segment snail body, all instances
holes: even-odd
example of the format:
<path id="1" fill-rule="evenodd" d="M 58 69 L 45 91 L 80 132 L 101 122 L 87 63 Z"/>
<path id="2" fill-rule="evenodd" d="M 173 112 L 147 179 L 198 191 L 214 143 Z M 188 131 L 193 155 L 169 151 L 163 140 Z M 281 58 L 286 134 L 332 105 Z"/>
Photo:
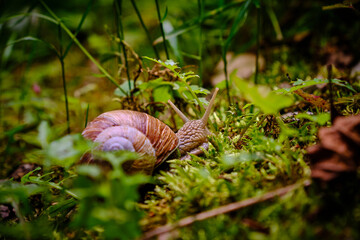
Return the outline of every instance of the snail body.
<path id="1" fill-rule="evenodd" d="M 169 99 L 169 104 L 185 123 L 176 134 L 164 123 L 157 119 L 145 113 L 127 110 L 117 110 L 103 113 L 89 123 L 82 133 L 85 138 L 93 141 L 99 143 L 98 149 L 105 151 L 126 150 L 136 152 L 143 156 L 138 160 L 133 161 L 132 164 L 125 169 L 128 172 L 138 172 L 151 173 L 153 169 L 159 165 L 168 158 L 170 154 L 178 148 L 181 155 L 186 157 L 187 153 L 197 154 L 201 152 L 201 147 L 207 148 L 207 137 L 210 133 L 206 126 L 216 94 L 219 89 L 216 89 L 203 117 L 198 120 L 189 120 Z"/>

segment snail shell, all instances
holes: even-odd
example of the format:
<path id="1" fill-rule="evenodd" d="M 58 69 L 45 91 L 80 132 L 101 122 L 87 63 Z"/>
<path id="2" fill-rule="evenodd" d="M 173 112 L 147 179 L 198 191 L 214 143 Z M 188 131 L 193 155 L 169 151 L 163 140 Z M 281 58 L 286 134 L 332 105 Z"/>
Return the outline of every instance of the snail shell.
<path id="1" fill-rule="evenodd" d="M 104 151 L 123 150 L 135 151 L 141 155 L 140 159 L 134 161 L 130 164 L 126 162 L 125 170 L 130 173 L 141 171 L 145 173 L 151 173 L 153 169 L 166 160 L 169 155 L 178 147 L 180 154 L 184 157 L 188 156 L 188 153 L 194 154 L 198 154 L 202 152 L 201 147 L 207 147 L 207 137 L 210 133 L 206 126 L 218 89 L 216 88 L 212 98 L 202 118 L 197 120 L 190 120 L 169 100 L 169 104 L 185 123 L 183 127 L 175 134 L 168 126 L 159 120 L 145 113 L 127 110 L 119 110 L 107 112 L 100 115 L 87 125 L 82 135 L 86 138 L 95 142 L 99 143 L 99 149 Z M 85 154 L 80 162 L 91 162 L 91 154 Z"/>
<path id="2" fill-rule="evenodd" d="M 100 143 L 100 150 L 108 151 L 117 150 L 127 150 L 136 152 L 144 155 L 145 159 L 134 162 L 128 172 L 134 172 L 140 169 L 144 170 L 146 172 L 151 172 L 153 168 L 161 163 L 175 150 L 179 143 L 179 141 L 174 132 L 165 124 L 159 120 L 145 113 L 127 110 L 116 110 L 114 111 L 106 112 L 100 115 L 87 125 L 82 134 L 87 139 Z"/>

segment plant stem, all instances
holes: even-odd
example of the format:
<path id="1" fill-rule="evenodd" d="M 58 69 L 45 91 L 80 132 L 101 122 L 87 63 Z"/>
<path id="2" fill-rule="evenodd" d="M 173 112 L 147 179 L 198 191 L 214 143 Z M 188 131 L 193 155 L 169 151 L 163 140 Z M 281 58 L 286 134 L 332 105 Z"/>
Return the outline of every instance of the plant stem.
<path id="1" fill-rule="evenodd" d="M 203 41 L 203 37 L 202 24 L 202 20 L 200 21 L 199 26 L 199 77 L 200 75 L 199 82 L 199 86 L 202 86 L 202 80 L 203 64 L 202 60 L 203 50 L 203 45 L 202 47 Z M 198 0 L 198 2 L 199 18 L 201 19 L 203 18 L 204 9 L 204 5 L 203 0 Z"/>
<path id="2" fill-rule="evenodd" d="M 67 89 L 65 74 L 65 67 L 64 60 L 63 49 L 62 30 L 59 24 L 58 26 L 58 34 L 60 47 L 59 52 L 60 58 L 59 58 L 61 65 L 62 77 L 63 85 L 65 100 L 66 117 L 67 121 L 67 133 L 70 134 L 70 120 L 68 104 Z"/>
<path id="3" fill-rule="evenodd" d="M 156 4 L 158 18 L 160 23 L 160 27 L 163 40 L 164 49 L 166 54 L 166 58 L 169 59 L 169 55 L 168 50 L 166 44 L 165 32 L 164 32 L 162 20 L 159 6 L 158 0 L 155 0 Z"/>
<path id="4" fill-rule="evenodd" d="M 284 40 L 283 39 L 283 35 L 281 30 L 280 25 L 274 12 L 271 5 L 266 5 L 265 10 L 266 8 L 267 13 L 269 16 L 271 22 L 273 26 L 274 30 L 276 34 L 276 39 L 280 41 Z"/>
<path id="5" fill-rule="evenodd" d="M 152 40 L 149 32 L 143 20 L 139 10 L 136 5 L 135 0 L 131 0 L 132 5 L 135 10 L 141 24 L 147 36 L 148 40 L 151 45 L 153 49 L 157 59 L 161 58 L 160 57 L 155 45 L 153 43 L 152 45 Z"/>
<path id="6" fill-rule="evenodd" d="M 227 51 L 225 43 L 223 37 L 224 25 L 223 23 L 219 23 L 221 24 L 220 35 L 221 46 L 222 54 L 222 59 L 224 63 L 224 71 L 227 94 L 227 97 L 229 105 L 231 105 L 230 91 L 229 86 L 229 82 L 227 68 L 227 64 L 226 53 Z M 220 1 L 220 5 L 219 7 L 223 8 L 224 6 L 224 2 L 222 1 Z"/>
<path id="7" fill-rule="evenodd" d="M 127 74 L 128 84 L 130 96 L 131 96 L 131 85 L 128 60 L 126 50 L 125 44 L 123 43 L 124 41 L 124 35 L 123 26 L 121 18 L 122 14 L 122 0 L 114 0 L 116 13 L 115 19 L 116 25 L 116 29 L 118 37 L 120 40 L 120 42 L 119 43 L 122 49 L 123 54 L 125 62 L 126 74 Z"/>
<path id="8" fill-rule="evenodd" d="M 94 0 L 89 0 L 89 2 L 85 11 L 75 32 L 74 36 L 76 37 L 78 33 L 79 33 L 83 23 L 84 23 L 84 22 L 86 18 L 86 17 L 90 11 L 91 8 L 93 4 Z M 66 51 L 65 49 L 63 56 L 64 54 L 64 58 L 66 56 L 70 49 L 74 41 L 71 41 L 67 46 Z"/>
<path id="9" fill-rule="evenodd" d="M 229 105 L 231 105 L 230 91 L 229 86 L 229 80 L 228 75 L 227 66 L 226 51 L 224 47 L 221 49 L 223 49 L 222 58 L 223 58 L 224 66 L 225 82 L 226 82 L 227 96 Z"/>
<path id="10" fill-rule="evenodd" d="M 88 103 L 87 107 L 85 121 L 85 126 L 84 127 L 86 128 L 88 121 L 89 109 L 89 105 Z"/>
<path id="11" fill-rule="evenodd" d="M 258 9 L 257 7 L 257 21 L 256 38 L 256 60 L 255 71 L 254 84 L 257 84 L 258 82 L 259 64 L 260 45 L 260 39 L 261 15 L 261 0 L 259 2 L 260 5 Z"/>
<path id="12" fill-rule="evenodd" d="M 331 124 L 333 124 L 335 119 L 338 115 L 338 114 L 335 108 L 334 103 L 333 92 L 332 75 L 332 65 L 330 64 L 328 65 L 327 66 L 328 76 L 330 96 L 330 110 Z"/>
<path id="13" fill-rule="evenodd" d="M 61 27 L 76 44 L 87 57 L 95 64 L 98 68 L 114 85 L 119 88 L 120 91 L 127 95 L 127 94 L 115 80 L 101 65 L 101 64 L 96 61 L 95 59 L 85 48 L 72 33 L 61 20 L 61 19 L 57 17 L 57 16 L 46 4 L 43 0 L 40 0 L 41 3 L 44 7 L 49 13 L 58 23 Z"/>

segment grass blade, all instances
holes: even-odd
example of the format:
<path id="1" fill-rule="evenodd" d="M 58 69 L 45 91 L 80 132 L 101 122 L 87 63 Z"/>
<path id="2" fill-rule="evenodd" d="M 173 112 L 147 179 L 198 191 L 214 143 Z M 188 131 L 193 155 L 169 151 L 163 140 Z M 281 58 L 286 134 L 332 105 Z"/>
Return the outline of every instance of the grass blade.
<path id="1" fill-rule="evenodd" d="M 256 37 L 256 53 L 255 70 L 254 83 L 257 84 L 258 82 L 259 64 L 260 45 L 260 37 L 261 19 L 262 10 L 261 3 L 262 5 L 261 0 L 259 0 L 259 6 L 257 9 L 257 16 L 256 23 L 257 21 Z"/>
<path id="2" fill-rule="evenodd" d="M 70 134 L 70 119 L 69 110 L 67 93 L 67 89 L 65 73 L 65 65 L 64 60 L 65 56 L 63 54 L 63 45 L 62 30 L 60 25 L 58 25 L 58 36 L 60 45 L 59 52 L 60 58 L 62 78 L 63 86 L 65 101 L 66 116 L 67 122 L 67 133 Z"/>
<path id="3" fill-rule="evenodd" d="M 276 16 L 273 9 L 272 10 L 272 6 L 266 5 L 265 7 L 268 15 L 273 26 L 274 30 L 276 34 L 276 39 L 280 41 L 284 40 L 283 39 L 283 35 L 281 30 L 280 25 Z"/>
<path id="4" fill-rule="evenodd" d="M 131 2 L 136 13 L 143 28 L 145 32 L 149 42 L 153 49 L 157 59 L 159 59 L 159 54 L 156 48 L 156 46 L 152 44 L 152 39 L 148 30 L 143 20 L 139 10 L 136 5 L 135 0 L 131 0 Z"/>
<path id="5" fill-rule="evenodd" d="M 230 33 L 226 41 L 225 42 L 224 49 L 225 47 L 225 52 L 227 52 L 232 40 L 238 31 L 239 29 L 243 24 L 246 17 L 247 12 L 251 2 L 251 0 L 247 0 L 242 6 L 239 11 L 239 13 L 235 19 L 230 31 Z"/>
<path id="6" fill-rule="evenodd" d="M 89 105 L 88 103 L 87 107 L 85 121 L 84 128 L 86 128 L 88 121 L 89 109 Z"/>
<path id="7" fill-rule="evenodd" d="M 169 54 L 167 49 L 166 42 L 165 33 L 163 27 L 163 20 L 165 19 L 162 19 L 159 6 L 158 0 L 155 0 L 156 4 L 157 11 L 158 17 L 158 19 L 160 23 L 160 28 L 163 40 L 164 49 L 166 54 L 166 58 L 169 59 Z"/>
<path id="8" fill-rule="evenodd" d="M 223 46 L 223 50 L 222 56 L 224 63 L 224 70 L 226 85 L 228 102 L 231 104 L 230 92 L 229 85 L 229 81 L 227 69 L 227 63 L 226 54 L 230 46 L 232 40 L 238 31 L 239 29 L 243 24 L 246 17 L 247 11 L 250 5 L 251 1 L 252 0 L 247 0 L 242 6 L 239 11 L 239 13 L 235 19 L 230 31 L 230 33 Z"/>
<path id="9" fill-rule="evenodd" d="M 53 45 L 50 43 L 38 38 L 30 36 L 26 36 L 11 42 L 7 44 L 7 46 L 15 44 L 26 41 L 32 41 L 39 42 L 45 45 L 46 46 L 56 54 L 59 59 L 61 58 L 61 57 L 58 52 L 54 45 Z"/>
<path id="10" fill-rule="evenodd" d="M 13 19 L 15 19 L 21 17 L 34 16 L 39 18 L 50 22 L 55 24 L 59 23 L 56 20 L 50 17 L 39 13 L 31 12 L 26 12 L 28 13 L 23 13 L 11 16 L 4 19 L 0 21 L 1 25 L 2 24 Z M 20 19 L 21 20 L 24 18 Z"/>
<path id="11" fill-rule="evenodd" d="M 61 27 L 69 36 L 75 43 L 86 56 L 90 59 L 105 76 L 122 92 L 125 94 L 127 94 L 115 80 L 102 66 L 86 49 L 78 40 L 74 35 L 61 20 L 61 19 L 57 17 L 57 16 L 47 5 L 43 0 L 40 0 L 40 2 L 43 6 L 49 13 L 60 25 Z"/>
<path id="12" fill-rule="evenodd" d="M 166 40 L 177 36 L 192 30 L 205 20 L 216 16 L 236 6 L 243 4 L 243 1 L 239 1 L 231 3 L 230 3 L 213 10 L 207 12 L 203 14 L 202 18 L 198 17 L 194 19 L 192 19 L 186 22 L 182 25 L 173 31 L 167 34 L 165 37 Z M 155 39 L 153 44 L 156 45 L 164 41 L 163 37 L 158 37 L 160 38 Z"/>
<path id="13" fill-rule="evenodd" d="M 130 96 L 131 94 L 131 81 L 130 77 L 128 60 L 126 52 L 126 48 L 124 42 L 124 36 L 123 27 L 121 19 L 122 13 L 122 0 L 116 0 L 114 1 L 115 9 L 115 18 L 117 35 L 120 40 L 119 50 L 120 52 L 120 48 L 122 48 L 123 56 L 124 54 L 126 72 L 128 80 L 128 84 Z"/>
<path id="14" fill-rule="evenodd" d="M 202 76 L 203 66 L 202 62 L 203 48 L 203 34 L 202 25 L 200 21 L 199 28 L 199 48 L 198 52 L 199 56 L 199 77 L 200 75 L 199 82 L 199 86 L 202 86 Z M 198 4 L 199 18 L 202 19 L 203 19 L 204 9 L 204 5 L 203 0 L 198 0 Z"/>
<path id="15" fill-rule="evenodd" d="M 79 33 L 84 21 L 85 21 L 86 18 L 93 4 L 94 0 L 90 0 L 85 11 L 75 32 L 74 36 L 76 37 L 78 33 Z M 66 49 L 64 52 L 63 57 L 65 58 L 72 45 L 74 42 L 75 41 L 71 40 Z"/>

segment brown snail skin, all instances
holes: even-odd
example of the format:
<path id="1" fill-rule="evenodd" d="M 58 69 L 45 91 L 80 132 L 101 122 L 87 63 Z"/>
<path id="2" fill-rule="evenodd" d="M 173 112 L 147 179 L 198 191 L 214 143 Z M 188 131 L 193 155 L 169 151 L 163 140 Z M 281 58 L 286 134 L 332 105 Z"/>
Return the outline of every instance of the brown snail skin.
<path id="1" fill-rule="evenodd" d="M 117 110 L 103 113 L 89 123 L 82 133 L 83 137 L 100 144 L 97 148 L 103 151 L 128 150 L 139 153 L 141 157 L 126 166 L 125 171 L 130 173 L 137 172 L 142 172 L 150 175 L 155 168 L 168 158 L 171 153 L 178 149 L 183 159 L 187 157 L 189 153 L 197 155 L 202 153 L 202 148 L 208 149 L 207 136 L 211 134 L 206 126 L 218 89 L 216 88 L 204 115 L 201 119 L 195 120 L 190 120 L 169 100 L 169 104 L 185 123 L 175 134 L 165 123 L 145 113 L 127 110 Z M 87 158 L 90 158 L 88 153 Z"/>

